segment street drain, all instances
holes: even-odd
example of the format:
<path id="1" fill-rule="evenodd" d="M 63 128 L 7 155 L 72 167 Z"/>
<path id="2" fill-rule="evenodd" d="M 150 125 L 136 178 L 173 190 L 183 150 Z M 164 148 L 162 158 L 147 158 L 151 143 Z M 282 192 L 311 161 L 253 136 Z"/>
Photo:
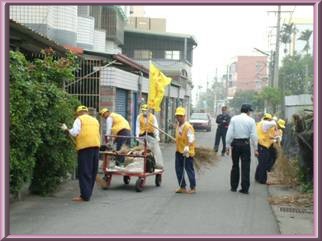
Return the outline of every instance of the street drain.
<path id="1" fill-rule="evenodd" d="M 313 210 L 309 209 L 302 208 L 286 207 L 280 207 L 280 211 L 283 212 L 299 213 L 302 214 L 313 214 Z"/>

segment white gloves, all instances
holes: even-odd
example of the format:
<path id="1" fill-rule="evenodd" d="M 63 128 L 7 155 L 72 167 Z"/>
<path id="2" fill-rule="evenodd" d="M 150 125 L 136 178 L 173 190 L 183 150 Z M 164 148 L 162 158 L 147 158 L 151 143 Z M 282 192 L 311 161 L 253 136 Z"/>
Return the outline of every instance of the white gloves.
<path id="1" fill-rule="evenodd" d="M 183 152 L 183 156 L 188 157 L 189 157 L 189 146 L 185 146 Z"/>
<path id="2" fill-rule="evenodd" d="M 157 134 L 155 138 L 158 143 L 160 140 L 159 135 L 158 136 Z"/>
<path id="3" fill-rule="evenodd" d="M 64 131 L 66 131 L 68 128 L 64 122 L 61 126 L 61 129 Z"/>
<path id="4" fill-rule="evenodd" d="M 282 138 L 281 136 L 277 136 L 276 139 L 277 142 L 281 142 Z"/>

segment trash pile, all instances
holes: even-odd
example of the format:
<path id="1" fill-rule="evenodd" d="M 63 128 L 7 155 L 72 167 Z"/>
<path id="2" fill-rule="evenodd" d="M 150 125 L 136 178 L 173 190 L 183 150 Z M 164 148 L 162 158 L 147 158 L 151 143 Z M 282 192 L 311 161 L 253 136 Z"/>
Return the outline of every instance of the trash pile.
<path id="1" fill-rule="evenodd" d="M 162 154 L 159 145 L 158 141 L 153 138 L 148 136 L 147 139 L 147 145 L 145 149 L 144 142 L 139 142 L 139 145 L 131 148 L 125 145 L 118 151 L 112 150 L 107 148 L 109 155 L 108 154 L 109 161 L 109 165 L 107 168 L 111 171 L 115 170 L 116 171 L 121 171 L 134 173 L 138 173 L 147 172 L 151 173 L 155 171 L 155 169 L 163 169 L 164 167 Z M 123 165 L 116 165 L 116 160 L 119 156 L 125 156 Z M 144 170 L 144 158 L 146 163 Z"/>
<path id="2" fill-rule="evenodd" d="M 268 200 L 269 203 L 274 205 L 281 204 L 289 204 L 298 207 L 309 207 L 307 208 L 313 207 L 313 194 L 311 193 L 298 193 L 291 195 L 275 196 L 269 197 Z"/>

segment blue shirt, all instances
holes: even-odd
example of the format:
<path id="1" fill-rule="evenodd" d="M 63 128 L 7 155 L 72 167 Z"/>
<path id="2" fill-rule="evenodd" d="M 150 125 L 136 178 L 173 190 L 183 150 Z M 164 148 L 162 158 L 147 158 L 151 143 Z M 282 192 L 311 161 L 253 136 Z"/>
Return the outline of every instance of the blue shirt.
<path id="1" fill-rule="evenodd" d="M 249 116 L 245 113 L 240 114 L 232 117 L 229 124 L 226 136 L 226 142 L 227 146 L 230 146 L 234 138 L 235 139 L 241 139 L 250 138 L 255 149 L 256 150 L 257 150 L 258 138 L 256 130 L 256 124 L 254 119 Z"/>

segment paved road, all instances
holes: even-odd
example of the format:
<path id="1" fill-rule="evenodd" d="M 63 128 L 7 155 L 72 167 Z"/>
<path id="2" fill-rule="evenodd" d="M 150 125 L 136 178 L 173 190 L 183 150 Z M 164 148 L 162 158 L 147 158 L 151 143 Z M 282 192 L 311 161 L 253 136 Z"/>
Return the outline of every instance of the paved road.
<path id="1" fill-rule="evenodd" d="M 223 157 L 216 166 L 197 177 L 197 194 L 175 194 L 177 183 L 174 170 L 174 144 L 163 144 L 162 149 L 165 161 L 165 170 L 161 187 L 156 187 L 154 183 L 154 176 L 148 178 L 143 192 L 136 193 L 134 187 L 135 179 L 127 187 L 120 176 L 114 176 L 109 190 L 102 190 L 98 187 L 95 187 L 92 201 L 84 203 L 74 203 L 69 199 L 78 194 L 78 184 L 76 180 L 63 185 L 62 190 L 50 197 L 29 196 L 23 201 L 12 204 L 10 208 L 10 234 L 100 234 L 159 235 L 183 234 L 190 235 L 232 235 L 279 234 L 278 227 L 271 208 L 266 199 L 268 194 L 266 186 L 257 184 L 253 182 L 254 170 L 257 160 L 252 161 L 251 170 L 251 180 L 250 195 L 229 192 L 229 176 L 231 165 L 230 157 Z M 214 142 L 214 128 L 211 133 L 197 132 L 197 138 L 199 145 L 212 147 Z"/>

